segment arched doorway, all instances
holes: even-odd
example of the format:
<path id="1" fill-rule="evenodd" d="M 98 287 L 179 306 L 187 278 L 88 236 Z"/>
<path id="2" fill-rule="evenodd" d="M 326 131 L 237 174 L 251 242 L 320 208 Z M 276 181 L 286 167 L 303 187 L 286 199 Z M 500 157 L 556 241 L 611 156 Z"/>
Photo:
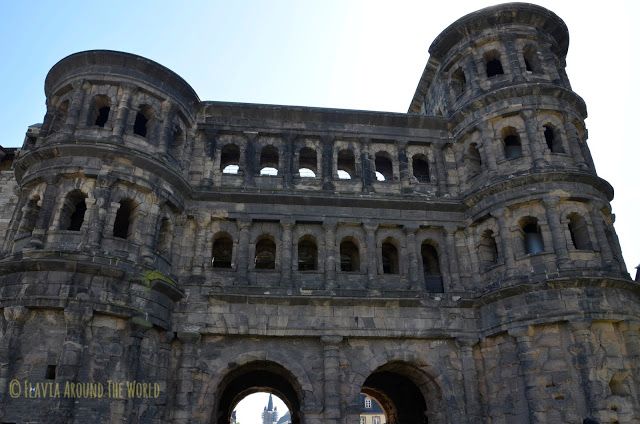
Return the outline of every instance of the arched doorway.
<path id="1" fill-rule="evenodd" d="M 219 394 L 214 411 L 213 424 L 230 424 L 233 411 L 237 404 L 248 395 L 259 392 L 265 392 L 274 394 L 284 402 L 290 413 L 292 424 L 301 424 L 300 408 L 301 398 L 301 389 L 294 376 L 287 370 L 279 364 L 268 361 L 255 361 L 236 368 L 223 378 L 218 389 Z"/>
<path id="2" fill-rule="evenodd" d="M 404 362 L 390 362 L 376 369 L 365 381 L 361 389 L 362 393 L 372 397 L 378 402 L 384 411 L 387 424 L 432 424 L 441 422 L 440 407 L 441 394 L 439 388 L 432 378 L 415 366 Z"/>

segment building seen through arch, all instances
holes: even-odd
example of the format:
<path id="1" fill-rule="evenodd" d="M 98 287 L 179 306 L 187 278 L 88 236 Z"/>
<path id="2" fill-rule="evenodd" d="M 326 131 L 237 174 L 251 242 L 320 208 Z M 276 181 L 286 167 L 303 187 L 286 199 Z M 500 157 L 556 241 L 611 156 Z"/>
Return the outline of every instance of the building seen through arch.
<path id="1" fill-rule="evenodd" d="M 0 393 L 9 393 L 13 379 L 41 384 L 71 382 L 104 384 L 125 379 L 158 384 L 159 397 L 70 399 L 0 396 L 0 422 L 229 424 L 239 419 L 241 401 L 259 392 L 281 399 L 289 413 L 265 399 L 258 409 L 268 424 L 293 424 L 640 423 L 640 305 L 638 285 L 627 272 L 614 226 L 613 188 L 597 174 L 587 143 L 586 104 L 572 89 L 565 66 L 570 37 L 565 23 L 551 11 L 529 3 L 508 3 L 473 12 L 444 29 L 427 50 L 430 54 L 406 113 L 204 101 L 186 81 L 169 69 L 144 57 L 105 49 L 72 54 L 54 65 L 44 81 L 46 111 L 41 124 L 29 127 L 21 150 L 0 149 Z"/>

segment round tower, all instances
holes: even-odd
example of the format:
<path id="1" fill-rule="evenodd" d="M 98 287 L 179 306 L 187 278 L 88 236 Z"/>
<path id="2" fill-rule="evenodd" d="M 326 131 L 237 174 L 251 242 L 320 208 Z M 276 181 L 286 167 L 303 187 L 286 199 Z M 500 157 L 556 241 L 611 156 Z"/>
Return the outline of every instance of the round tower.
<path id="1" fill-rule="evenodd" d="M 47 112 L 38 134 L 31 134 L 15 162 L 15 177 L 19 187 L 19 200 L 7 234 L 0 274 L 3 301 L 10 307 L 19 310 L 9 321 L 59 336 L 5 341 L 23 355 L 32 350 L 61 353 L 56 357 L 39 357 L 27 367 L 18 358 L 5 373 L 35 381 L 45 378 L 67 381 L 114 380 L 135 380 L 140 373 L 155 375 L 160 382 L 166 378 L 167 360 L 161 353 L 166 352 L 172 337 L 168 334 L 173 306 L 184 294 L 175 277 L 176 252 L 180 251 L 181 216 L 185 208 L 184 194 L 189 193 L 185 168 L 192 143 L 198 97 L 191 87 L 175 73 L 150 60 L 130 54 L 110 51 L 88 51 L 71 55 L 58 62 L 47 75 L 45 86 Z M 51 410 L 41 409 L 46 422 L 69 422 L 73 401 L 50 399 Z M 125 408 L 134 408 L 142 401 L 130 399 Z M 96 340 L 86 335 L 95 331 L 105 335 Z M 109 404 L 96 402 L 94 408 L 108 410 Z"/>

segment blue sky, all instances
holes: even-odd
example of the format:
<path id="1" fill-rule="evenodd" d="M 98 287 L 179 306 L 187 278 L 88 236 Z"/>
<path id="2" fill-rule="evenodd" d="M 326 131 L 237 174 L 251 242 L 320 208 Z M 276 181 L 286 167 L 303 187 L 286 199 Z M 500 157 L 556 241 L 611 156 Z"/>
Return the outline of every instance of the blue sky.
<path id="1" fill-rule="evenodd" d="M 496 2 L 480 0 L 431 3 L 426 1 L 242 1 L 121 1 L 107 2 L 5 2 L 0 10 L 0 45 L 3 56 L 0 72 L 0 125 L 4 130 L 0 145 L 20 146 L 28 124 L 41 122 L 44 111 L 43 83 L 47 72 L 59 59 L 77 51 L 102 48 L 127 51 L 155 60 L 178 73 L 195 89 L 201 99 L 394 111 L 406 111 L 427 58 L 427 47 L 438 33 L 460 16 Z M 618 219 L 616 225 L 630 271 L 640 262 L 640 227 L 633 221 L 638 212 L 638 175 L 636 162 L 640 155 L 636 126 L 640 85 L 633 71 L 638 68 L 639 30 L 632 27 L 640 16 L 639 6 L 632 1 L 584 2 L 543 0 L 535 2 L 555 11 L 568 25 L 571 37 L 567 70 L 575 91 L 585 99 L 588 107 L 589 143 L 600 175 L 611 183 L 617 191 L 613 206 Z"/>
<path id="2" fill-rule="evenodd" d="M 301 105 L 406 112 L 428 56 L 427 49 L 433 39 L 448 25 L 463 15 L 496 2 L 480 0 L 458 0 L 450 2 L 400 1 L 389 2 L 332 0 L 312 1 L 114 1 L 107 2 L 65 1 L 36 2 L 26 1 L 4 2 L 0 11 L 0 47 L 3 54 L 0 69 L 0 126 L 3 130 L 1 146 L 21 146 L 26 126 L 41 121 L 44 114 L 43 84 L 47 72 L 58 60 L 74 52 L 90 49 L 113 49 L 139 54 L 163 64 L 183 77 L 204 100 Z M 613 206 L 617 219 L 616 227 L 630 272 L 640 261 L 640 228 L 635 219 L 638 215 L 638 165 L 640 150 L 637 129 L 640 96 L 638 46 L 640 42 L 639 30 L 633 28 L 640 15 L 639 7 L 632 1 L 583 2 L 533 1 L 554 11 L 568 24 L 571 38 L 567 70 L 575 91 L 585 99 L 588 109 L 589 144 L 600 176 L 608 180 L 617 191 Z M 262 398 L 254 404 L 259 414 L 265 404 Z M 253 424 L 253 419 L 245 418 L 241 424 Z"/>

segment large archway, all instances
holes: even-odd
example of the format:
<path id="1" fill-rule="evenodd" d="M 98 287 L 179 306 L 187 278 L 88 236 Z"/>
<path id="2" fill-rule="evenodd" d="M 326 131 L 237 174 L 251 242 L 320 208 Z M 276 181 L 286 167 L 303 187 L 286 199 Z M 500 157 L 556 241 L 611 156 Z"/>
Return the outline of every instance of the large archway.
<path id="1" fill-rule="evenodd" d="M 302 396 L 301 388 L 292 373 L 279 364 L 269 361 L 254 361 L 232 370 L 220 383 L 218 392 L 220 396 L 217 400 L 212 424 L 229 424 L 232 412 L 237 404 L 244 398 L 252 393 L 263 392 L 272 393 L 281 399 L 286 405 L 291 415 L 291 424 L 301 424 L 300 408 Z"/>
<path id="2" fill-rule="evenodd" d="M 432 424 L 441 422 L 439 411 L 441 394 L 435 382 L 425 373 L 413 365 L 403 362 L 390 362 L 378 368 L 370 374 L 363 384 L 361 391 L 377 400 L 385 412 L 387 424 Z"/>

